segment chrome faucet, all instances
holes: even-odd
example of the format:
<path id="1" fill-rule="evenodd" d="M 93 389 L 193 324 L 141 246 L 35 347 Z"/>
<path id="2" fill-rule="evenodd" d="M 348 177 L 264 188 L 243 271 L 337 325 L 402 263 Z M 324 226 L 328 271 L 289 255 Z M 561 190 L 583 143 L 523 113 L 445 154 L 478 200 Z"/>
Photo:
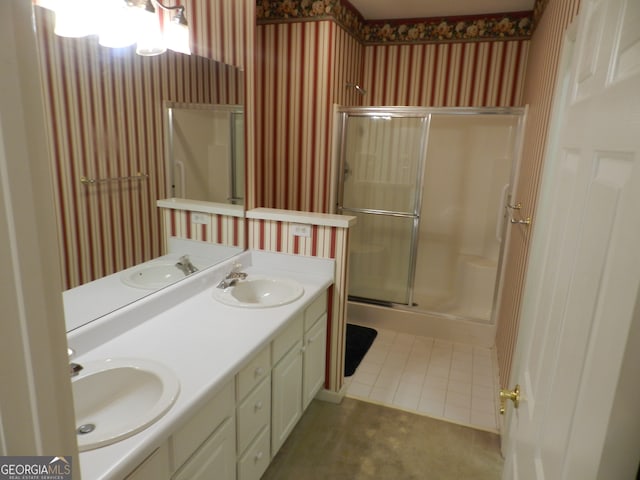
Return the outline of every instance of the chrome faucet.
<path id="1" fill-rule="evenodd" d="M 83 368 L 83 366 L 72 361 L 69 365 L 69 372 L 71 377 L 76 377 L 79 373 Z M 74 350 L 68 347 L 67 351 L 69 359 L 71 359 L 72 355 L 75 353 Z"/>
<path id="2" fill-rule="evenodd" d="M 224 289 L 233 286 L 240 280 L 244 280 L 249 275 L 246 273 L 238 270 L 243 266 L 240 264 L 235 264 L 230 272 L 226 276 L 217 286 L 217 288 Z"/>
<path id="3" fill-rule="evenodd" d="M 183 272 L 185 276 L 187 276 L 198 271 L 198 268 L 194 266 L 190 260 L 188 255 L 182 255 L 179 259 L 175 266 Z"/>

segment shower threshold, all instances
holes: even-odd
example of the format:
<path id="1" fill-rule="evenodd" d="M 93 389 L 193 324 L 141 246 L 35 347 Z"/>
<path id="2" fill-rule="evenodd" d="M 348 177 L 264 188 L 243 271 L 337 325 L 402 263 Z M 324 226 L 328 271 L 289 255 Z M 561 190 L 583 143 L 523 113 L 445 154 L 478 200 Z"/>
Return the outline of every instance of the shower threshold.
<path id="1" fill-rule="evenodd" d="M 387 302 L 378 302 L 348 296 L 347 315 L 348 321 L 366 326 L 384 328 L 401 332 L 438 338 L 455 342 L 468 343 L 480 346 L 493 347 L 495 339 L 495 325 L 485 320 L 476 320 L 445 313 L 425 311 L 415 307 Z"/>
<path id="2" fill-rule="evenodd" d="M 367 304 L 381 306 L 391 308 L 393 308 L 395 304 L 391 302 L 387 301 L 356 296 L 348 295 L 348 301 Z"/>
<path id="3" fill-rule="evenodd" d="M 347 301 L 362 304 L 390 308 L 418 314 L 440 317 L 451 320 L 473 322 L 483 324 L 491 324 L 491 320 L 485 316 L 479 317 L 479 316 L 451 313 L 425 308 L 421 308 L 419 304 L 415 303 L 411 305 L 405 304 L 401 304 L 383 300 L 355 296 L 349 295 Z"/>

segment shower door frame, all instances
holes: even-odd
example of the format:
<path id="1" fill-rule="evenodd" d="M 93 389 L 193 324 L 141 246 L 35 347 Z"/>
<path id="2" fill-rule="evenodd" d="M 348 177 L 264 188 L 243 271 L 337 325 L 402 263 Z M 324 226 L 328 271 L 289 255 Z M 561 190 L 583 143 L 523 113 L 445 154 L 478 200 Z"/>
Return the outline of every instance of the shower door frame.
<path id="1" fill-rule="evenodd" d="M 402 304 L 384 300 L 377 303 L 386 305 L 411 306 L 413 302 L 413 289 L 415 277 L 419 231 L 420 210 L 422 203 L 422 193 L 424 189 L 424 170 L 426 163 L 426 156 L 430 126 L 431 116 L 422 114 L 421 109 L 416 109 L 409 107 L 394 107 L 390 108 L 376 107 L 350 107 L 338 109 L 340 130 L 339 166 L 338 171 L 339 175 L 336 205 L 336 210 L 340 213 L 346 212 L 386 216 L 389 217 L 413 219 L 413 223 L 410 242 L 409 267 L 407 274 L 407 280 L 408 304 Z M 347 121 L 350 115 L 361 117 L 422 118 L 422 132 L 419 149 L 420 157 L 418 168 L 418 179 L 416 183 L 416 194 L 414 198 L 413 213 L 371 209 L 365 209 L 343 208 L 343 201 L 345 172 Z M 358 299 L 370 303 L 376 303 L 375 299 L 371 299 L 358 297 Z"/>
<path id="2" fill-rule="evenodd" d="M 348 107 L 338 106 L 335 111 L 337 120 L 336 177 L 337 185 L 334 205 L 337 213 L 347 213 L 352 212 L 372 214 L 385 214 L 391 217 L 393 212 L 380 211 L 372 209 L 347 209 L 342 206 L 343 200 L 345 173 L 347 121 L 350 115 L 364 117 L 425 118 L 426 130 L 421 141 L 418 190 L 416 197 L 415 213 L 411 238 L 410 267 L 407 281 L 408 295 L 408 304 L 403 304 L 385 301 L 377 302 L 373 299 L 354 297 L 354 300 L 372 304 L 381 304 L 394 308 L 406 310 L 414 310 L 414 296 L 416 265 L 418 250 L 420 218 L 425 177 L 424 173 L 426 165 L 432 115 L 509 115 L 519 117 L 515 141 L 507 194 L 504 200 L 505 205 L 510 204 L 515 197 L 522 151 L 524 124 L 526 120 L 527 107 L 406 107 L 399 106 L 381 107 Z M 509 238 L 509 231 L 507 227 L 508 218 L 506 218 L 502 226 L 502 239 L 499 251 L 496 278 L 494 288 L 490 324 L 495 324 L 496 311 L 502 288 L 503 266 L 506 246 Z M 463 318 L 447 313 L 425 310 L 424 312 L 433 315 L 456 319 Z M 411 217 L 403 214 L 398 216 Z"/>

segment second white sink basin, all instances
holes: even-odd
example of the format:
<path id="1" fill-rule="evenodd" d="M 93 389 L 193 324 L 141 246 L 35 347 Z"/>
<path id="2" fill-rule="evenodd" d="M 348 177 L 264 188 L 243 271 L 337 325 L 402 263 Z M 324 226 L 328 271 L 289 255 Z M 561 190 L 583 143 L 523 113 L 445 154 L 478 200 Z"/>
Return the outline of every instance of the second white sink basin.
<path id="1" fill-rule="evenodd" d="M 121 277 L 122 282 L 131 287 L 145 289 L 158 289 L 176 282 L 181 279 L 185 278 L 185 274 L 175 265 L 176 261 L 156 261 L 141 265 L 132 269 L 122 272 Z"/>
<path id="2" fill-rule="evenodd" d="M 78 445 L 80 451 L 85 451 L 111 444 L 140 432 L 163 416 L 175 402 L 180 390 L 179 382 L 175 374 L 161 364 L 143 359 L 109 359 L 102 361 L 82 363 L 84 368 L 72 382 Z"/>
<path id="3" fill-rule="evenodd" d="M 259 276 L 249 276 L 247 279 L 239 281 L 234 285 L 225 289 L 214 288 L 214 298 L 227 305 L 245 308 L 263 308 L 280 306 L 293 302 L 302 296 L 304 292 L 304 288 L 298 282 L 288 279 Z"/>

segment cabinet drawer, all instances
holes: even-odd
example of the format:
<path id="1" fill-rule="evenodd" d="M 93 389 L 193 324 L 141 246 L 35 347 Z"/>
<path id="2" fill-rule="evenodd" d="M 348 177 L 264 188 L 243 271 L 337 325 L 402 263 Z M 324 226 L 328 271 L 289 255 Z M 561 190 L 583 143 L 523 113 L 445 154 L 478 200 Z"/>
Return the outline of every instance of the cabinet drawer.
<path id="1" fill-rule="evenodd" d="M 218 427 L 226 419 L 233 416 L 235 403 L 234 400 L 233 381 L 231 381 L 207 404 L 202 408 L 180 429 L 170 438 L 170 442 L 173 462 L 173 471 L 177 470 L 192 454 Z"/>
<path id="2" fill-rule="evenodd" d="M 229 418 L 223 424 L 197 451 L 171 480 L 234 480 L 236 471 L 235 464 L 235 426 L 233 418 Z"/>
<path id="3" fill-rule="evenodd" d="M 302 314 L 291 320 L 291 321 L 284 331 L 273 341 L 273 363 L 274 365 L 298 342 L 302 339 L 303 331 L 303 327 Z"/>
<path id="4" fill-rule="evenodd" d="M 254 356 L 252 360 L 237 374 L 237 398 L 239 402 L 261 381 L 267 377 L 271 368 L 270 355 L 270 349 L 268 344 L 261 352 Z"/>
<path id="5" fill-rule="evenodd" d="M 308 331 L 315 323 L 319 318 L 319 317 L 327 311 L 327 292 L 325 291 L 317 298 L 305 309 L 304 318 L 304 332 Z"/>
<path id="6" fill-rule="evenodd" d="M 246 452 L 240 459 L 237 466 L 238 474 L 238 480 L 258 480 L 266 470 L 270 462 L 269 445 L 270 430 L 267 426 L 260 434 Z"/>
<path id="7" fill-rule="evenodd" d="M 237 407 L 237 450 L 239 455 L 243 452 L 262 428 L 270 424 L 271 400 L 271 378 L 270 375 Z"/>

